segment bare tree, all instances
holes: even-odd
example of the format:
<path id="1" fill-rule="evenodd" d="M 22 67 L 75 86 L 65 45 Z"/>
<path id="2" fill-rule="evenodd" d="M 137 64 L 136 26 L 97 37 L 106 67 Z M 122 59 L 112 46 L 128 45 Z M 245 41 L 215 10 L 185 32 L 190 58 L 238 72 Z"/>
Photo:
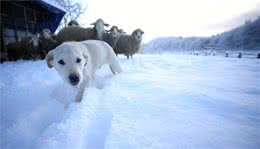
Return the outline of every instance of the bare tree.
<path id="1" fill-rule="evenodd" d="M 76 21 L 80 16 L 81 15 L 84 13 L 87 7 L 82 5 L 82 4 L 77 2 L 73 2 L 73 0 L 55 0 L 55 1 L 57 4 L 65 9 L 66 13 L 63 18 L 58 28 L 59 31 L 62 28 L 67 26 L 69 21 L 74 20 Z"/>

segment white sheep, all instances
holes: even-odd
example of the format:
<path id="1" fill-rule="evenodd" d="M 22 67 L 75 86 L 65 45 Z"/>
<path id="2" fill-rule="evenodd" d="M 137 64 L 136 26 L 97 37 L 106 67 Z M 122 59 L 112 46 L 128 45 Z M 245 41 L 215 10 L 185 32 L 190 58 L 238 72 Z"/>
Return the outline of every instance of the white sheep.
<path id="1" fill-rule="evenodd" d="M 95 22 L 91 23 L 91 25 L 94 25 L 94 28 L 96 32 L 96 39 L 99 40 L 103 40 L 103 35 L 106 31 L 105 30 L 105 25 L 107 27 L 111 26 L 110 25 L 106 23 L 101 19 L 99 19 Z"/>
<path id="2" fill-rule="evenodd" d="M 56 38 L 55 35 L 53 35 L 49 29 L 43 29 L 41 33 L 40 40 L 41 41 L 39 46 L 40 58 L 43 59 L 44 59 L 48 52 L 53 49 L 57 47 L 58 45 L 58 43 L 56 39 L 54 38 Z"/>
<path id="3" fill-rule="evenodd" d="M 119 29 L 119 33 L 122 34 L 126 34 L 126 33 L 123 29 Z"/>
<path id="4" fill-rule="evenodd" d="M 109 26 L 108 24 L 104 23 L 105 22 L 101 19 L 99 19 L 95 22 L 90 24 L 95 26 L 92 28 L 85 28 L 77 26 L 71 26 L 63 28 L 57 35 L 57 39 L 60 44 L 66 41 L 81 41 L 93 39 L 99 40 L 103 40 L 103 34 L 106 32 L 104 26 Z"/>
<path id="5" fill-rule="evenodd" d="M 8 59 L 11 60 L 25 59 L 27 60 L 31 59 L 35 59 L 38 58 L 39 54 L 38 48 L 39 46 L 40 38 L 39 40 L 40 34 L 37 33 L 37 34 L 23 38 L 22 39 L 21 41 L 8 44 L 7 46 L 8 52 Z"/>
<path id="6" fill-rule="evenodd" d="M 131 35 L 125 35 L 123 34 L 119 36 L 118 40 L 114 49 L 116 55 L 119 54 L 125 54 L 127 57 L 128 60 L 130 55 L 132 59 L 133 54 L 137 53 L 141 45 L 142 37 L 142 36 L 144 32 L 140 29 L 135 29 Z"/>
<path id="7" fill-rule="evenodd" d="M 75 20 L 71 20 L 68 24 L 68 26 L 79 26 L 79 23 Z"/>
<path id="8" fill-rule="evenodd" d="M 112 26 L 110 30 L 106 33 L 103 34 L 103 41 L 107 42 L 110 46 L 114 49 L 119 38 L 119 30 L 117 26 Z"/>
<path id="9" fill-rule="evenodd" d="M 112 29 L 117 29 L 117 32 L 120 34 L 118 35 L 125 34 L 127 33 L 122 29 L 119 29 L 119 27 L 115 25 L 113 26 L 112 26 L 110 30 L 106 30 L 107 32 L 111 32 Z"/>

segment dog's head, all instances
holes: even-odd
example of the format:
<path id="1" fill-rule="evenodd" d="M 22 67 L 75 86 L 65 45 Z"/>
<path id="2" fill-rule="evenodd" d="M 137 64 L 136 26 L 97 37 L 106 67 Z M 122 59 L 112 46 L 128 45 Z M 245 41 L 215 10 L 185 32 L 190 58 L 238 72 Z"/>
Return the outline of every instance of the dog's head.
<path id="1" fill-rule="evenodd" d="M 48 67 L 50 68 L 54 67 L 59 74 L 61 75 L 64 80 L 74 86 L 76 86 L 82 82 L 83 78 L 83 74 L 84 68 L 88 63 L 88 54 L 80 45 L 75 42 L 68 42 L 60 45 L 53 50 L 52 50 L 47 54 L 46 59 Z"/>

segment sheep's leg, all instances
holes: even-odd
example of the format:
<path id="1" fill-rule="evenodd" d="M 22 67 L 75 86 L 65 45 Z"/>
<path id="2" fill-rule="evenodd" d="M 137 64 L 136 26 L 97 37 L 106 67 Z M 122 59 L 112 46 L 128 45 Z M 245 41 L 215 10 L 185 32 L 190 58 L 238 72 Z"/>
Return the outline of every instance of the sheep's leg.
<path id="1" fill-rule="evenodd" d="M 127 53 L 127 59 L 129 59 L 129 55 Z"/>

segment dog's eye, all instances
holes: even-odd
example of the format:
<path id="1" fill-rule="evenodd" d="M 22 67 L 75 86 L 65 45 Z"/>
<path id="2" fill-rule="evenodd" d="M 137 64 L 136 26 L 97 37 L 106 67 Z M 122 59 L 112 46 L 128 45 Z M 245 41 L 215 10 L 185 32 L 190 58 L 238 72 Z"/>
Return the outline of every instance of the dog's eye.
<path id="1" fill-rule="evenodd" d="M 76 60 L 77 63 L 80 63 L 81 61 L 80 57 L 79 59 L 78 57 Z"/>
<path id="2" fill-rule="evenodd" d="M 62 65 L 65 65 L 65 62 L 63 60 L 59 60 L 58 63 Z"/>

